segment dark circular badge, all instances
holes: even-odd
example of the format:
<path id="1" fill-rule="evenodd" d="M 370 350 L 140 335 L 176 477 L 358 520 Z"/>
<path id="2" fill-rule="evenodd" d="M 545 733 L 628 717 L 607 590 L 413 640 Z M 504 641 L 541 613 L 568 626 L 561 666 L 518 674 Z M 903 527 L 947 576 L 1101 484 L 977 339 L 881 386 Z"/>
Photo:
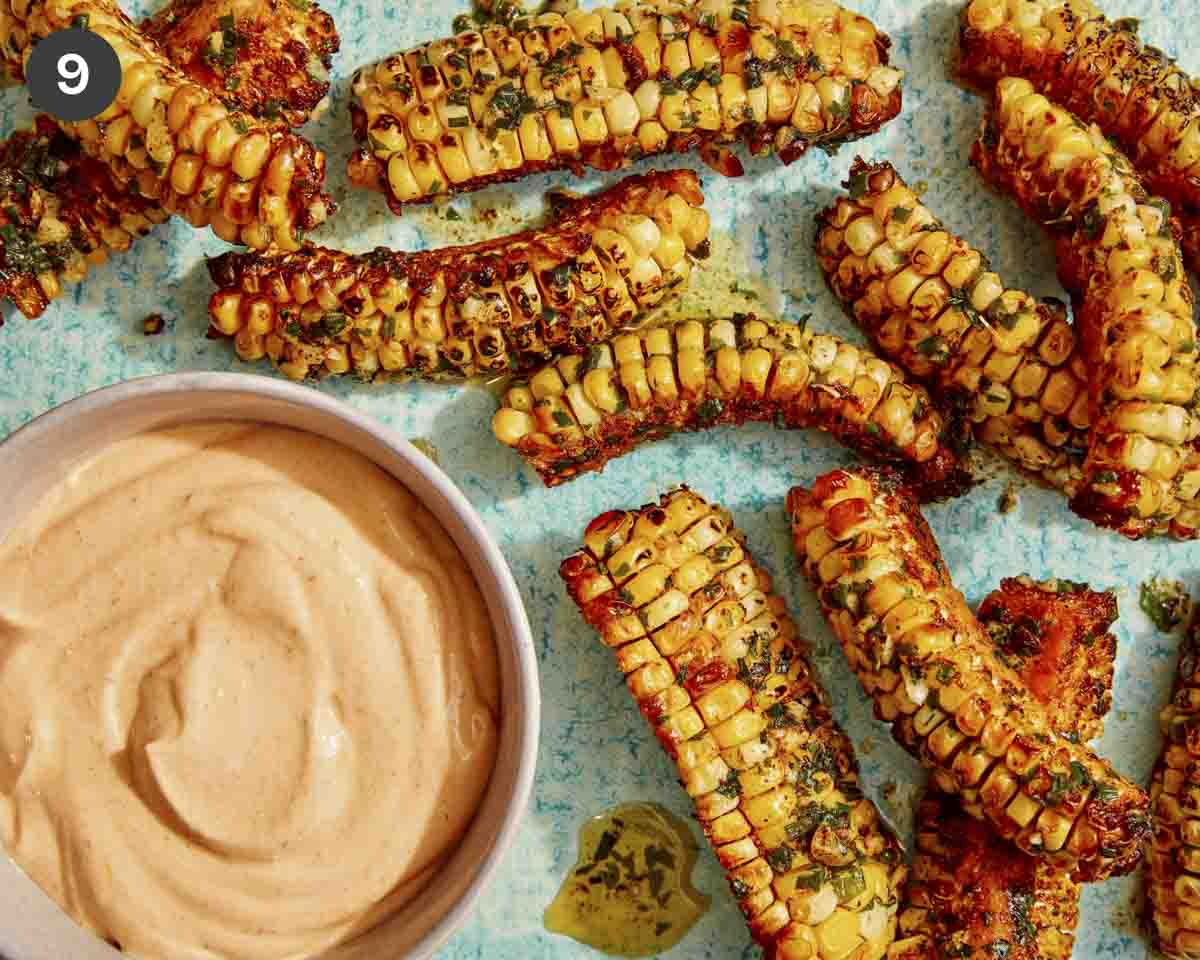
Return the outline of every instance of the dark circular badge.
<path id="1" fill-rule="evenodd" d="M 26 81 L 34 106 L 60 120 L 74 122 L 90 119 L 103 112 L 115 99 L 120 88 L 122 77 L 119 59 L 110 44 L 98 35 L 84 28 L 74 28 L 51 33 L 34 46 L 26 66 Z"/>

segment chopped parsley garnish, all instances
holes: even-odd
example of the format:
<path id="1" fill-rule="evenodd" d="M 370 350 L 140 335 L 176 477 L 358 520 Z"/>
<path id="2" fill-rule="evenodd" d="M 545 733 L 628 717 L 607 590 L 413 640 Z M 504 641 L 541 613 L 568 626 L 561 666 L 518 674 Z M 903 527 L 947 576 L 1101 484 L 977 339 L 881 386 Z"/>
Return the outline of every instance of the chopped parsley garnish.
<path id="1" fill-rule="evenodd" d="M 723 796 L 731 799 L 740 796 L 742 789 L 738 775 L 737 770 L 730 770 L 726 776 L 720 783 L 717 788 L 717 792 Z"/>
<path id="2" fill-rule="evenodd" d="M 1178 581 L 1170 581 L 1160 577 L 1155 577 L 1141 584 L 1139 595 L 1139 603 L 1142 609 L 1160 631 L 1169 632 L 1177 628 L 1187 617 L 1191 604 L 1190 598 L 1183 584 Z"/>

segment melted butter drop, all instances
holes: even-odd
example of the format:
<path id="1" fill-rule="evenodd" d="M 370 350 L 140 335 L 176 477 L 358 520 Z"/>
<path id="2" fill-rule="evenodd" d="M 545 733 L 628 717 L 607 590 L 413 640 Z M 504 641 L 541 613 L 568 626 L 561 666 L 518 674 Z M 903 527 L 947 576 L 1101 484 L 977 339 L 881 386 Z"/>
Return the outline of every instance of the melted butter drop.
<path id="1" fill-rule="evenodd" d="M 679 942 L 709 907 L 709 899 L 691 886 L 691 875 L 699 850 L 688 825 L 665 809 L 652 803 L 622 804 L 586 821 L 579 832 L 579 857 L 543 917 L 544 926 L 550 932 L 564 935 L 613 956 L 646 957 L 668 950 Z"/>

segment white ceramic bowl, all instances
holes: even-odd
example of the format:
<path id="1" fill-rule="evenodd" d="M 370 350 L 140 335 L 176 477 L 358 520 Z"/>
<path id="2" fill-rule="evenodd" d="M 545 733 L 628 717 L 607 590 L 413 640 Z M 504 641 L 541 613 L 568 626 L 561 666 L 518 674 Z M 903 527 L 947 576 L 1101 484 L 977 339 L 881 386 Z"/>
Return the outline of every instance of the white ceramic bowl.
<path id="1" fill-rule="evenodd" d="M 502 702 L 502 725 L 496 765 L 486 795 L 463 841 L 422 894 L 385 924 L 325 954 L 325 960 L 391 960 L 428 958 L 466 918 L 513 839 L 531 792 L 537 750 L 540 705 L 535 651 L 519 592 L 504 558 L 469 502 L 436 465 L 396 434 L 316 390 L 257 375 L 210 373 L 179 373 L 134 380 L 88 393 L 39 417 L 0 444 L 0 539 L 73 464 L 128 436 L 156 428 L 205 420 L 251 420 L 302 429 L 334 440 L 370 458 L 410 489 L 436 516 L 467 559 L 488 606 L 498 647 Z M 0 955 L 10 960 L 115 960 L 122 955 L 77 925 L 6 856 L 0 853 Z"/>

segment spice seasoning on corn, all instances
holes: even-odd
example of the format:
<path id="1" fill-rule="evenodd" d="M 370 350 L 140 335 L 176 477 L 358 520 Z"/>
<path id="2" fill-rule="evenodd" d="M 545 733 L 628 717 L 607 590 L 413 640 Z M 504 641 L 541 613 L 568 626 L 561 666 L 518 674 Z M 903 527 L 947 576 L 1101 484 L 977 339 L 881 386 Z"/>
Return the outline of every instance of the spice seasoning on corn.
<path id="1" fill-rule="evenodd" d="M 693 320 L 620 336 L 592 347 L 586 355 L 561 358 L 507 389 L 492 424 L 498 440 L 516 449 L 551 486 L 593 470 L 645 443 L 678 431 L 689 431 L 754 421 L 770 422 L 787 429 L 816 428 L 831 433 L 850 448 L 876 458 L 903 464 L 925 500 L 961 494 L 972 483 L 957 446 L 950 441 L 956 429 L 936 409 L 923 388 L 909 384 L 902 371 L 856 346 L 798 325 L 741 314 L 728 319 Z"/>
<path id="2" fill-rule="evenodd" d="M 858 158 L 852 168 L 846 193 L 818 217 L 817 254 L 829 286 L 883 355 L 925 383 L 944 406 L 966 410 L 977 439 L 1051 485 L 1073 495 L 1082 480 L 1090 415 L 1086 371 L 1064 308 L 1008 286 L 992 271 L 984 255 L 947 230 L 889 163 L 869 164 Z"/>
<path id="3" fill-rule="evenodd" d="M 1147 195 L 1127 158 L 1116 151 L 1097 128 L 1089 128 L 1042 96 L 1025 80 L 1009 78 L 997 84 L 995 101 L 971 158 L 987 180 L 1014 196 L 1026 213 L 1049 226 L 1057 237 L 1059 275 L 1074 297 L 1076 321 L 1088 369 L 1091 400 L 1091 434 L 1083 481 L 1071 502 L 1075 512 L 1131 538 L 1166 533 L 1183 540 L 1200 536 L 1200 423 L 1195 414 L 1200 385 L 1196 369 L 1196 329 L 1192 299 L 1177 240 L 1179 227 L 1166 201 Z"/>
<path id="4" fill-rule="evenodd" d="M 818 479 L 811 491 L 796 487 L 787 496 L 796 549 L 828 620 L 862 686 L 874 702 L 877 716 L 891 727 L 896 740 L 929 768 L 939 789 L 958 795 L 966 811 L 1021 848 L 1089 881 L 1127 873 L 1136 866 L 1149 828 L 1147 796 L 1088 748 L 1055 732 L 1049 714 L 992 648 L 985 631 L 952 584 L 933 537 L 912 496 L 894 473 L 876 468 L 835 471 Z"/>
<path id="5" fill-rule="evenodd" d="M 557 354 L 582 352 L 677 296 L 698 263 L 709 255 L 709 221 L 695 172 L 679 170 L 632 177 L 592 197 L 560 202 L 556 219 L 543 228 L 466 247 L 406 253 L 381 248 L 361 256 L 313 246 L 281 257 L 229 252 L 209 262 L 209 272 L 218 287 L 209 304 L 211 328 L 234 340 L 239 356 L 250 362 L 268 356 L 292 379 L 352 372 L 361 377 L 449 379 L 527 371 Z"/>
<path id="6" fill-rule="evenodd" d="M 333 18 L 313 0 L 292 0 L 270 3 L 229 2 L 221 0 L 170 0 L 139 25 L 143 35 L 158 44 L 170 61 L 201 87 L 213 90 L 229 109 L 294 129 L 315 118 L 327 107 L 332 58 L 341 44 Z"/>
<path id="7" fill-rule="evenodd" d="M 772 960 L 881 960 L 894 936 L 898 891 L 905 874 L 900 847 L 860 788 L 851 742 L 833 722 L 825 695 L 816 684 L 794 626 L 766 573 L 756 565 L 726 513 L 684 487 L 639 510 L 605 512 L 586 528 L 584 549 L 563 561 L 559 571 L 582 614 L 614 652 L 630 692 L 674 762 L 756 940 Z"/>
<path id="8" fill-rule="evenodd" d="M 63 294 L 64 284 L 82 281 L 90 267 L 104 262 L 111 253 L 124 251 L 169 216 L 158 204 L 118 187 L 106 166 L 81 151 L 79 145 L 65 136 L 50 117 L 38 115 L 32 129 L 16 133 L 0 145 L 0 297 L 11 300 L 27 318 L 39 317 L 52 301 Z"/>
<path id="9" fill-rule="evenodd" d="M 404 51 L 358 70 L 353 80 L 351 109 L 355 135 L 365 145 L 349 161 L 350 179 L 359 185 L 385 191 L 392 209 L 556 168 L 615 170 L 643 156 L 700 149 L 722 173 L 740 175 L 742 165 L 719 145 L 745 139 L 754 153 L 776 152 L 789 163 L 813 145 L 829 145 L 871 134 L 899 113 L 901 73 L 888 65 L 889 39 L 864 18 L 824 0 L 705 0 L 696 4 L 668 0 L 639 0 L 605 8 L 525 16 Z"/>

